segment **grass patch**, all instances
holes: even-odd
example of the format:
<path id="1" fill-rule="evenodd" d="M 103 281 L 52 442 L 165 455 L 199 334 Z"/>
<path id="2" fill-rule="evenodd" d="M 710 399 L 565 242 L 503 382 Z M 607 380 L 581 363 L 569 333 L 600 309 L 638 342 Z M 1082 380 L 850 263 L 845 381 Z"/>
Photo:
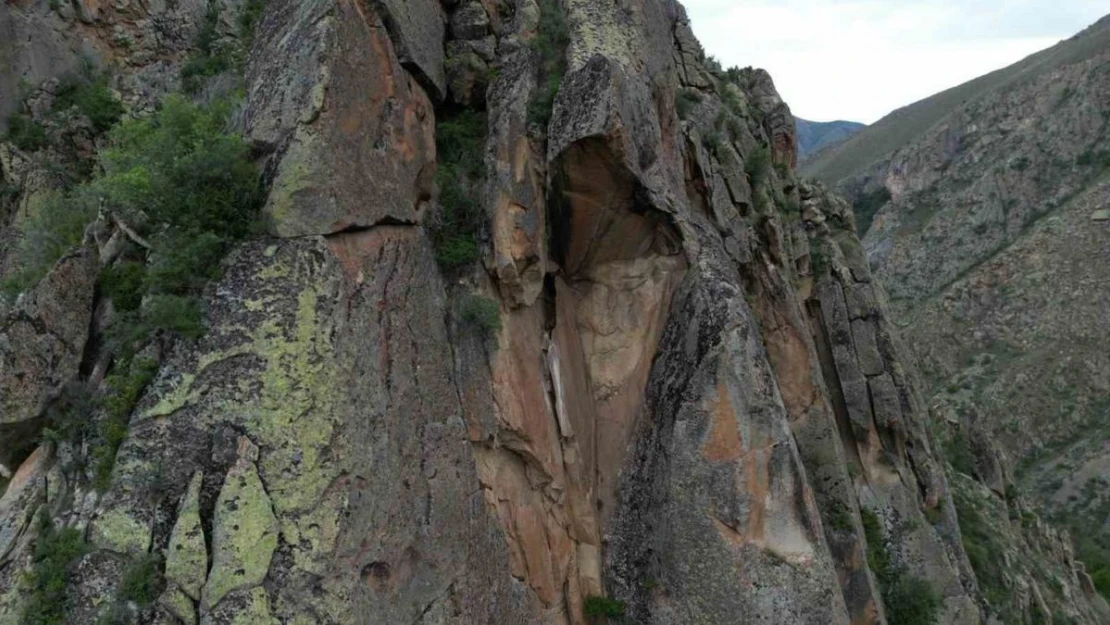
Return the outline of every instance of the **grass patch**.
<path id="1" fill-rule="evenodd" d="M 880 586 L 887 613 L 888 622 L 900 625 L 936 625 L 943 599 L 928 580 L 911 575 L 904 567 L 895 562 L 889 551 L 880 520 L 876 514 L 866 509 L 861 509 L 861 517 L 868 545 L 867 561 Z"/>
<path id="2" fill-rule="evenodd" d="M 554 102 L 560 85 L 567 68 L 566 59 L 566 50 L 570 43 L 569 26 L 566 18 L 557 0 L 538 0 L 541 14 L 539 27 L 536 36 L 531 43 L 531 47 L 538 60 L 539 69 L 536 89 L 529 103 L 527 117 L 530 124 L 545 129 L 550 121 Z"/>
<path id="3" fill-rule="evenodd" d="M 35 548 L 33 562 L 28 581 L 31 588 L 21 622 L 25 625 L 64 625 L 69 604 L 67 593 L 69 570 L 72 564 L 88 552 L 89 548 L 80 532 L 72 528 L 55 529 L 49 520 L 44 520 Z"/>

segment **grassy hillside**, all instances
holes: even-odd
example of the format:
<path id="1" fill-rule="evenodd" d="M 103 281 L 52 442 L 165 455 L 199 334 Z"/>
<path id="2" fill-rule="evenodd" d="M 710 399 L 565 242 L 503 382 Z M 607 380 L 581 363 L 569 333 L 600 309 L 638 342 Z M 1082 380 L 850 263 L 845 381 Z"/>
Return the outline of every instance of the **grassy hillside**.
<path id="1" fill-rule="evenodd" d="M 801 165 L 803 175 L 816 178 L 828 184 L 835 184 L 847 178 L 861 174 L 871 165 L 901 147 L 911 143 L 966 102 L 984 97 L 989 94 L 1035 78 L 1054 69 L 1088 59 L 1110 48 L 1110 15 L 1073 37 L 1010 66 L 983 76 L 895 111 L 844 142 L 830 147 Z"/>
<path id="2" fill-rule="evenodd" d="M 798 149 L 798 155 L 801 160 L 810 157 L 829 146 L 842 141 L 862 130 L 866 125 L 861 123 L 841 120 L 826 122 L 817 122 L 796 118 Z"/>

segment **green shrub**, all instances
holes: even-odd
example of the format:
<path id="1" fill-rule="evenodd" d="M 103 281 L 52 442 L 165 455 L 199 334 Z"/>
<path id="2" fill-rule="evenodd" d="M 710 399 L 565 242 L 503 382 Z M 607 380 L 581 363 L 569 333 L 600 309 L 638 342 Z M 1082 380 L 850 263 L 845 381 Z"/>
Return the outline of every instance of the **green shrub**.
<path id="1" fill-rule="evenodd" d="M 839 531 L 846 531 L 852 529 L 851 515 L 848 509 L 838 504 L 837 503 L 828 516 L 828 522 L 833 529 Z"/>
<path id="2" fill-rule="evenodd" d="M 996 609 L 1004 609 L 1010 598 L 1010 592 L 1006 587 L 1004 575 L 997 563 L 1005 561 L 1004 549 L 997 539 L 998 532 L 990 524 L 971 499 L 957 491 L 954 500 L 960 525 L 962 544 L 974 571 L 980 588 L 989 603 Z"/>
<path id="3" fill-rule="evenodd" d="M 942 598 L 930 582 L 924 579 L 903 574 L 896 577 L 891 584 L 883 589 L 884 605 L 886 606 L 888 622 L 903 625 L 931 625 L 936 623 L 942 604 Z"/>
<path id="4" fill-rule="evenodd" d="M 30 115 L 18 113 L 9 117 L 6 139 L 12 143 L 19 149 L 25 152 L 35 151 L 45 146 L 47 142 L 46 128 L 34 120 Z"/>
<path id="5" fill-rule="evenodd" d="M 440 213 L 430 232 L 437 260 L 443 269 L 452 270 L 474 263 L 480 256 L 477 240 L 486 218 L 476 190 L 485 174 L 484 149 L 486 133 L 486 118 L 484 112 L 465 110 L 452 115 L 442 114 L 437 123 L 437 150 L 439 161 L 436 179 L 439 190 Z"/>
<path id="6" fill-rule="evenodd" d="M 72 528 L 55 529 L 49 520 L 44 520 L 35 548 L 32 567 L 28 579 L 31 588 L 21 621 L 22 625 L 62 625 L 66 620 L 66 613 L 69 605 L 67 590 L 70 566 L 89 550 L 80 531 Z"/>
<path id="7" fill-rule="evenodd" d="M 753 190 L 760 187 L 766 183 L 770 172 L 772 156 L 769 147 L 762 147 L 748 158 L 745 163 L 745 172 L 748 176 L 752 186 Z"/>
<path id="8" fill-rule="evenodd" d="M 250 44 L 253 39 L 257 26 L 261 20 L 265 5 L 265 0 L 247 0 L 241 12 L 239 21 L 240 31 L 240 36 L 244 43 L 244 48 L 249 48 Z"/>
<path id="9" fill-rule="evenodd" d="M 1097 570 L 1091 576 L 1095 587 L 1100 594 L 1110 602 L 1110 566 Z"/>
<path id="10" fill-rule="evenodd" d="M 162 573 L 162 558 L 157 554 L 146 554 L 133 561 L 123 574 L 118 593 L 118 599 L 122 601 L 132 601 L 141 607 L 149 606 L 159 597 L 165 585 Z"/>
<path id="11" fill-rule="evenodd" d="M 974 456 L 971 450 L 970 440 L 966 432 L 960 431 L 953 434 L 947 441 L 944 448 L 945 456 L 954 469 L 959 472 L 969 476 L 974 477 L 977 473 Z"/>
<path id="12" fill-rule="evenodd" d="M 131 362 L 122 361 L 116 364 L 117 371 L 107 377 L 105 381 L 109 391 L 103 402 L 106 413 L 98 428 L 99 440 L 92 450 L 94 465 L 94 486 L 103 493 L 110 485 L 111 475 L 119 448 L 126 438 L 131 414 L 145 389 L 153 379 L 158 369 L 157 362 L 147 359 Z"/>
<path id="13" fill-rule="evenodd" d="M 102 270 L 98 282 L 102 292 L 106 297 L 110 298 L 116 311 L 129 312 L 138 310 L 142 303 L 146 273 L 145 264 L 138 262 L 129 261 L 106 267 Z"/>
<path id="14" fill-rule="evenodd" d="M 591 617 L 601 616 L 607 618 L 618 618 L 624 616 L 626 609 L 625 604 L 621 601 L 607 597 L 597 596 L 588 596 L 584 602 L 584 612 L 586 616 Z"/>
<path id="15" fill-rule="evenodd" d="M 688 88 L 680 88 L 676 94 L 675 107 L 678 117 L 683 120 L 687 120 L 690 114 L 697 105 L 702 102 L 703 98 L 697 90 Z"/>
<path id="16" fill-rule="evenodd" d="M 550 121 L 553 105 L 560 85 L 566 70 L 566 51 L 570 42 L 569 25 L 557 0 L 539 0 L 541 17 L 537 35 L 530 44 L 539 61 L 539 71 L 536 88 L 528 107 L 528 122 L 545 129 Z"/>
<path id="17" fill-rule="evenodd" d="M 892 199 L 890 192 L 886 187 L 880 187 L 877 189 L 863 194 L 853 202 L 853 211 L 856 217 L 859 237 L 865 235 L 870 228 L 874 220 L 874 217 L 881 208 Z"/>
<path id="18" fill-rule="evenodd" d="M 45 425 L 42 436 L 44 440 L 55 442 L 68 442 L 77 446 L 92 433 L 93 417 L 97 404 L 93 389 L 84 384 L 72 383 L 64 387 L 58 398 L 47 407 L 45 414 Z"/>
<path id="19" fill-rule="evenodd" d="M 177 96 L 169 96 L 155 116 L 145 119 L 126 120 L 111 133 L 111 146 L 101 159 L 105 174 L 97 183 L 112 208 L 131 219 L 134 225 L 144 225 L 147 232 L 167 231 L 173 236 L 185 238 L 208 232 L 226 239 L 240 239 L 250 231 L 260 200 L 257 172 L 249 157 L 249 149 L 242 136 L 226 131 L 232 103 L 224 101 L 203 108 Z"/>
<path id="20" fill-rule="evenodd" d="M 468 294 L 461 299 L 460 306 L 460 317 L 464 323 L 474 327 L 484 338 L 493 338 L 502 328 L 499 303 L 494 299 L 472 294 Z"/>
<path id="21" fill-rule="evenodd" d="M 57 112 L 65 111 L 75 108 L 90 121 L 98 133 L 106 131 L 116 124 L 124 113 L 123 107 L 109 88 L 105 77 L 90 75 L 70 75 L 64 78 L 55 93 L 53 110 Z"/>
<path id="22" fill-rule="evenodd" d="M 877 515 L 869 510 L 861 508 L 861 518 L 867 542 L 867 558 L 869 567 L 879 583 L 887 613 L 888 621 L 900 625 L 935 625 L 942 603 L 942 598 L 929 581 L 912 575 L 890 555 L 882 525 Z"/>
<path id="23" fill-rule="evenodd" d="M 1076 161 L 1077 165 L 1085 167 L 1097 167 L 1103 169 L 1110 168 L 1110 150 L 1101 150 L 1097 151 L 1093 149 L 1088 149 L 1077 157 Z"/>
<path id="24" fill-rule="evenodd" d="M 720 132 L 714 131 L 708 131 L 703 138 L 703 143 L 709 152 L 714 156 L 720 158 L 725 146 L 725 141 Z"/>

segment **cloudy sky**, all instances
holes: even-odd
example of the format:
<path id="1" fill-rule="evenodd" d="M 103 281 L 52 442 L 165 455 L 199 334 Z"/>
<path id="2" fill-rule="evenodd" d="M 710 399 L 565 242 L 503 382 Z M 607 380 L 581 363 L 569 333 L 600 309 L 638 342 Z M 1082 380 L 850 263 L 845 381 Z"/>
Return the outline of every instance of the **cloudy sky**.
<path id="1" fill-rule="evenodd" d="M 1069 37 L 1110 11 L 1110 0 L 683 0 L 707 53 L 715 56 L 727 67 L 752 65 L 770 70 L 778 88 L 797 116 L 818 121 L 842 119 L 872 123 L 892 110 L 1006 65 Z"/>

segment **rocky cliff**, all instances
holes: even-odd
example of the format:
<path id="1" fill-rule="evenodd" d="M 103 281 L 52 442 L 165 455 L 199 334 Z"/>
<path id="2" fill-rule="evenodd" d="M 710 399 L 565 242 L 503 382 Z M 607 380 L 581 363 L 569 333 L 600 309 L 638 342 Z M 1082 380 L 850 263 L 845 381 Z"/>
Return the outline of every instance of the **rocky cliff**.
<path id="1" fill-rule="evenodd" d="M 127 161 L 143 132 L 173 138 L 191 109 L 171 97 L 148 126 L 149 109 L 131 104 L 139 70 L 121 66 L 108 84 L 135 120 L 92 143 L 103 155 L 87 186 L 100 200 L 75 244 L 7 303 L 2 328 L 0 462 L 12 476 L 0 501 L 0 623 L 320 624 L 391 623 L 646 623 L 972 624 L 997 622 L 957 513 L 965 496 L 982 515 L 1012 514 L 971 483 L 957 495 L 946 477 L 912 365 L 890 324 L 884 295 L 868 267 L 849 204 L 795 176 L 795 122 L 765 71 L 711 69 L 677 2 L 274 0 L 210 6 L 193 51 L 157 48 L 158 58 L 181 65 L 194 101 L 237 92 L 218 83 L 241 68 L 242 101 L 223 125 L 185 125 L 189 138 L 223 131 L 244 136 L 264 189 L 258 224 L 216 247 L 227 255 L 196 294 L 166 276 L 177 232 L 192 224 L 145 190 L 180 159 Z M 1038 524 L 1012 540 L 1029 540 L 1029 569 L 1012 574 L 1024 622 L 1105 623 L 1108 611 L 1061 537 Z M 81 205 L 82 190 L 52 209 L 48 185 L 32 185 L 69 125 L 29 105 L 34 88 L 6 106 L 45 128 L 45 137 L 5 144 L 4 178 L 14 189 L 9 228 L 29 233 L 36 218 Z M 42 3 L 2 7 L 15 19 L 51 19 L 66 42 L 89 30 L 96 43 L 112 42 L 114 12 L 80 19 Z M 203 311 L 203 327 L 157 313 L 166 301 Z M 153 4 L 133 7 L 135 25 L 179 15 Z M 129 310 L 147 324 L 145 333 L 117 338 Z M 234 212 L 247 199 L 183 212 Z M 5 40 L 4 54 L 23 60 L 27 50 Z M 236 179 L 203 169 L 217 188 Z M 143 273 L 142 287 L 125 288 L 130 270 Z"/>
<path id="2" fill-rule="evenodd" d="M 1077 552 L 1106 594 L 1110 594 L 1110 541 L 1105 490 L 1107 425 L 1110 415 L 1106 301 L 1108 285 L 1104 272 L 1110 221 L 1107 175 L 1110 170 L 1110 53 L 1110 19 L 1103 19 L 1077 36 L 1016 65 L 952 90 L 964 98 L 958 102 L 947 92 L 911 106 L 851 140 L 858 143 L 813 165 L 820 176 L 839 171 L 855 157 L 853 174 L 840 179 L 837 186 L 854 200 L 860 219 L 867 221 L 864 243 L 871 265 L 891 296 L 892 315 L 913 347 L 925 379 L 939 434 L 955 471 L 978 479 L 1003 499 L 1031 496 L 1031 503 L 1058 527 L 1071 530 Z M 903 142 L 872 164 L 865 161 L 866 151 L 900 136 Z M 1005 604 L 1013 593 L 1001 584 L 994 603 Z"/>

